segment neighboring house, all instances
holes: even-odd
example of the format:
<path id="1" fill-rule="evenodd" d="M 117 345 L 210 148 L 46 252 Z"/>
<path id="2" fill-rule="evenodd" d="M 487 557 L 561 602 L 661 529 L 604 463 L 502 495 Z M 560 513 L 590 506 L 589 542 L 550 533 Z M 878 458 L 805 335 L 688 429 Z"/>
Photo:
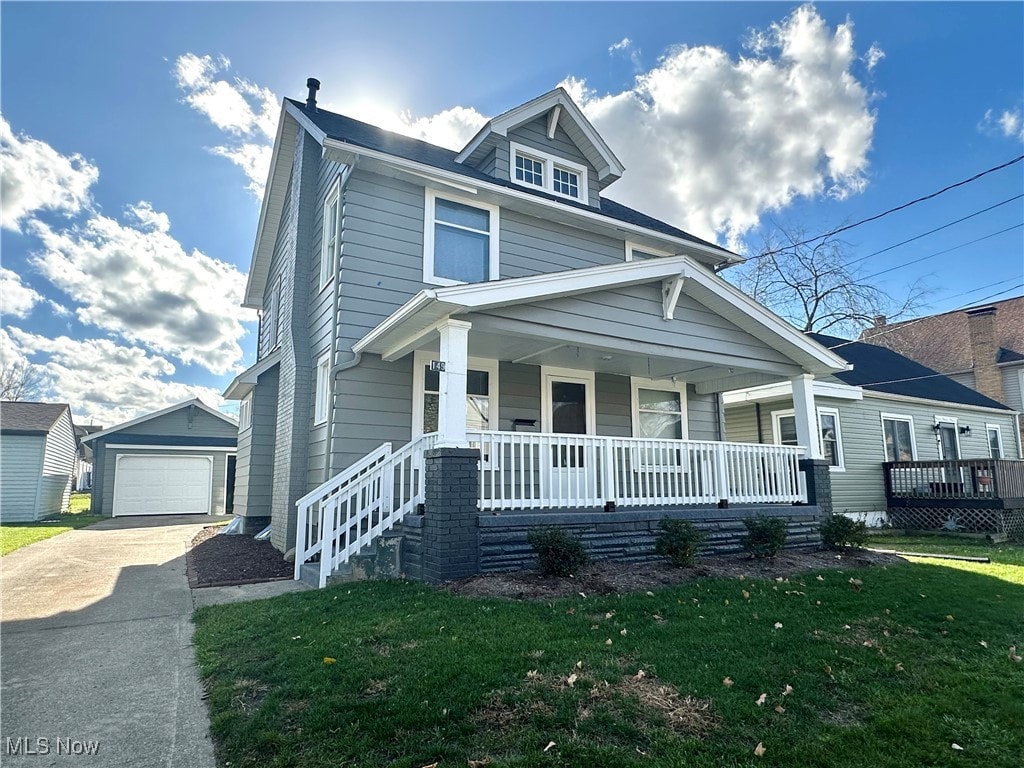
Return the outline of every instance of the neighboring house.
<path id="1" fill-rule="evenodd" d="M 861 515 L 873 524 L 882 519 L 888 507 L 883 462 L 928 462 L 979 459 L 1021 459 L 1021 441 L 1014 410 L 885 347 L 812 333 L 808 336 L 842 356 L 853 368 L 813 382 L 823 451 L 830 465 L 833 504 L 836 511 Z M 724 394 L 727 436 L 731 440 L 793 445 L 796 438 L 790 391 L 787 383 L 746 389 Z M 915 470 L 919 486 L 925 467 Z"/>
<path id="2" fill-rule="evenodd" d="M 773 503 L 784 511 L 809 497 L 796 466 L 804 447 L 726 446 L 719 393 L 757 384 L 795 381 L 799 440 L 816 457 L 809 378 L 843 369 L 847 363 L 721 279 L 716 272 L 741 260 L 734 254 L 612 200 L 605 193 L 625 169 L 564 90 L 557 89 L 489 121 L 459 153 L 399 135 L 317 108 L 314 80 L 306 103 L 284 100 L 244 302 L 261 313 L 257 361 L 230 384 L 224 396 L 241 401 L 235 511 L 252 531 L 272 520 L 272 542 L 281 551 L 297 546 L 296 564 L 318 558 L 327 573 L 418 508 L 427 515 L 405 521 L 422 532 L 425 579 L 513 565 L 519 554 L 499 563 L 505 534 L 524 544 L 529 510 L 608 510 L 656 525 L 665 509 L 699 508 L 698 519 L 731 519 L 720 531 L 742 529 L 738 504 Z M 436 557 L 453 568 L 428 572 L 430 526 L 443 518 L 460 488 L 466 492 L 468 524 L 452 524 L 439 540 L 457 549 L 460 530 L 481 544 Z M 604 555 L 626 556 L 626 539 L 610 537 Z M 771 458 L 772 483 L 754 477 L 762 457 Z M 519 532 L 495 531 L 518 520 Z M 559 522 L 585 521 L 574 512 Z M 447 502 L 431 495 L 443 486 Z"/>
<path id="3" fill-rule="evenodd" d="M 97 425 L 76 425 L 75 434 L 78 446 L 74 486 L 73 490 L 78 492 L 91 491 L 93 478 L 93 449 L 91 444 L 82 441 L 87 435 L 101 431 L 104 427 Z"/>
<path id="4" fill-rule="evenodd" d="M 68 509 L 76 458 L 75 430 L 69 405 L 28 402 L 1 402 L 0 407 L 0 522 L 32 521 L 60 514 Z"/>
<path id="5" fill-rule="evenodd" d="M 234 481 L 238 423 L 197 399 L 193 399 L 86 436 L 83 441 L 91 446 L 94 453 L 94 480 L 91 499 L 91 512 L 106 516 L 181 514 L 223 514 L 231 512 L 231 498 Z"/>
<path id="6" fill-rule="evenodd" d="M 875 327 L 864 331 L 861 340 L 890 348 L 1024 414 L 1024 297 L 1017 297 L 965 310 L 959 310 L 903 322 L 887 324 L 884 316 L 877 317 Z M 1019 422 L 1024 429 L 1024 415 Z"/>

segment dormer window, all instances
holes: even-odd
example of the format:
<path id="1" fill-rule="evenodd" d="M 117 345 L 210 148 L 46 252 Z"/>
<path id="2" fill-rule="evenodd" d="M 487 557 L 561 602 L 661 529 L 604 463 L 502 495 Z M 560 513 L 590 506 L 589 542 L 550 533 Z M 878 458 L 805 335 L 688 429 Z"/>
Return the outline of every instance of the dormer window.
<path id="1" fill-rule="evenodd" d="M 557 196 L 588 203 L 587 167 L 510 141 L 510 151 L 512 158 L 511 180 L 517 184 L 543 190 Z"/>

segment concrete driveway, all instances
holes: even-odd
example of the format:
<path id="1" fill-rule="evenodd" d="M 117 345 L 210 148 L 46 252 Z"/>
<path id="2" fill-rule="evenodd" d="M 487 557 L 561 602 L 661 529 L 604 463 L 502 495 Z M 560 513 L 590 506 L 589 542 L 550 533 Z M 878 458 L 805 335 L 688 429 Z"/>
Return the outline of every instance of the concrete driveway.
<path id="1" fill-rule="evenodd" d="M 0 559 L 0 595 L 3 607 L 0 628 L 0 764 L 189 768 L 212 768 L 215 764 L 208 728 L 208 717 L 194 663 L 191 616 L 193 604 L 185 573 L 185 546 L 204 525 L 221 518 L 170 516 L 112 519 L 26 547 Z M 48 740 L 49 754 L 24 755 L 25 747 L 41 753 L 39 738 Z M 96 743 L 96 754 L 90 755 L 90 742 Z M 57 754 L 67 746 L 73 754 Z M 11 754 L 20 745 L 22 755 Z"/>

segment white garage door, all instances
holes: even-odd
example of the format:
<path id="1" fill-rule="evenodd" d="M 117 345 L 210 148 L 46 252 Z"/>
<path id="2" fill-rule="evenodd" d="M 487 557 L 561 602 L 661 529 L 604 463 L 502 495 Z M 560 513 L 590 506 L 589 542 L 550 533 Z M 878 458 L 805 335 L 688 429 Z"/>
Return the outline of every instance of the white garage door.
<path id="1" fill-rule="evenodd" d="M 121 455 L 116 460 L 113 506 L 113 515 L 209 514 L 211 510 L 212 459 L 208 457 L 186 456 L 145 456 Z"/>

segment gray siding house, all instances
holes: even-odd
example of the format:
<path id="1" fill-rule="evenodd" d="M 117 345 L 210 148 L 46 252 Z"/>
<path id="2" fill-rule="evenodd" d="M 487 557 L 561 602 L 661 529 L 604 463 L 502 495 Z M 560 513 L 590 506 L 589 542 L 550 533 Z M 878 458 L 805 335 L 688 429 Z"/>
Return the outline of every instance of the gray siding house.
<path id="1" fill-rule="evenodd" d="M 1015 410 L 885 347 L 816 334 L 809 335 L 850 362 L 853 369 L 822 378 L 814 383 L 819 428 L 831 474 L 831 486 L 834 509 L 876 524 L 885 519 L 891 499 L 887 497 L 884 464 L 888 462 L 907 464 L 896 472 L 915 479 L 914 486 L 944 480 L 954 472 L 959 485 L 961 469 L 955 462 L 1020 460 L 1023 455 Z M 724 394 L 726 432 L 729 440 L 784 444 L 795 442 L 791 394 L 787 383 L 750 388 Z M 1021 461 L 1006 463 L 1024 478 Z M 978 462 L 978 470 L 989 473 L 989 464 Z M 964 466 L 965 481 L 972 466 Z M 943 476 L 927 478 L 929 471 Z M 948 500 L 935 506 L 950 506 Z"/>
<path id="2" fill-rule="evenodd" d="M 179 514 L 230 514 L 234 481 L 238 425 L 235 421 L 196 398 L 85 436 L 84 441 L 93 448 L 93 486 L 91 500 L 91 513 L 108 516 Z"/>
<path id="3" fill-rule="evenodd" d="M 57 515 L 68 510 L 76 459 L 77 443 L 70 408 L 67 404 L 56 404 L 25 402 L 1 402 L 0 407 L 0 523 L 32 521 Z"/>
<path id="4" fill-rule="evenodd" d="M 325 573 L 399 524 L 431 524 L 431 457 L 442 451 L 469 452 L 473 515 L 596 509 L 645 510 L 807 502 L 808 490 L 795 462 L 821 456 L 812 424 L 812 380 L 846 368 L 846 362 L 725 282 L 716 273 L 741 259 L 733 253 L 612 200 L 605 192 L 626 170 L 564 90 L 557 89 L 492 119 L 459 153 L 401 136 L 316 107 L 317 81 L 311 81 L 308 101 L 284 101 L 244 302 L 261 313 L 257 361 L 230 384 L 224 396 L 241 401 L 234 513 L 252 530 L 272 521 L 272 543 L 283 552 L 296 547 L 296 565 L 319 560 Z M 721 392 L 780 381 L 793 383 L 801 446 L 727 445 Z M 487 568 L 477 559 L 466 568 Z"/>

